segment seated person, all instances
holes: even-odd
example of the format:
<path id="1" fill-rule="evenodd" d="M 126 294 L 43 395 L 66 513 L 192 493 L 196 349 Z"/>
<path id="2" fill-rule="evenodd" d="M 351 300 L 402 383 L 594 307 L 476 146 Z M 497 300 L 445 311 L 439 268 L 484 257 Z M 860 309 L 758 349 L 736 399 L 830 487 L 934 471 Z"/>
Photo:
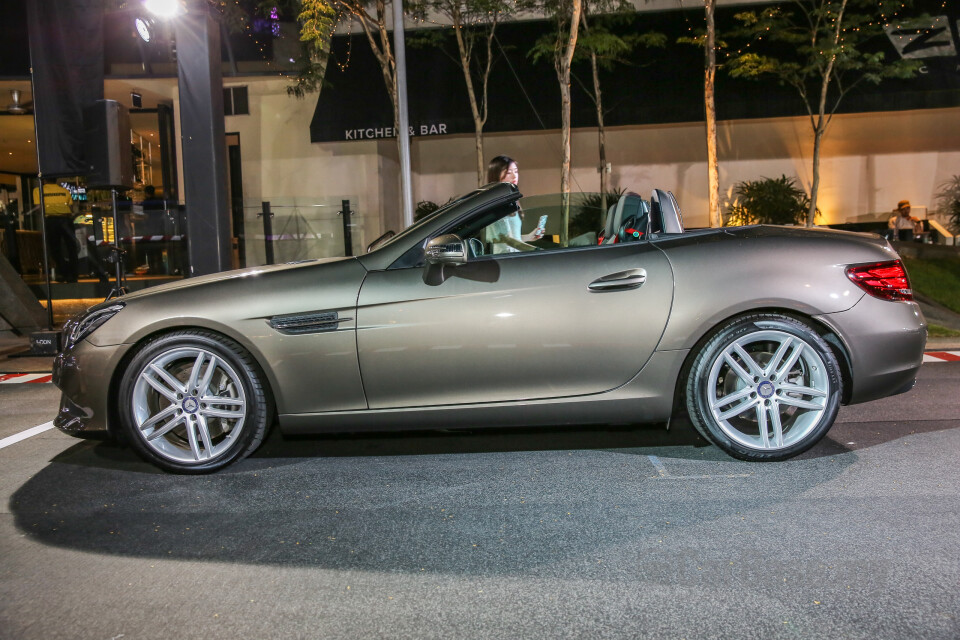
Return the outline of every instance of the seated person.
<path id="1" fill-rule="evenodd" d="M 913 241 L 915 233 L 923 233 L 922 223 L 920 219 L 911 215 L 911 206 L 909 200 L 901 200 L 888 223 L 889 230 L 891 231 L 892 239 L 902 241 Z"/>
<path id="2" fill-rule="evenodd" d="M 540 239 L 545 232 L 538 227 L 528 234 L 521 234 L 522 217 L 517 210 L 510 214 L 497 220 L 485 228 L 486 240 L 492 244 L 492 253 L 497 254 L 532 250 L 537 248 L 527 243 Z"/>
<path id="3" fill-rule="evenodd" d="M 486 241 L 492 245 L 492 253 L 497 254 L 533 250 L 535 247 L 527 243 L 543 237 L 543 229 L 537 229 L 527 234 L 521 234 L 522 214 L 518 210 L 490 225 L 486 230 Z M 519 170 L 516 161 L 507 156 L 501 155 L 493 158 L 488 165 L 488 183 L 503 182 L 517 186 L 519 179 Z"/>

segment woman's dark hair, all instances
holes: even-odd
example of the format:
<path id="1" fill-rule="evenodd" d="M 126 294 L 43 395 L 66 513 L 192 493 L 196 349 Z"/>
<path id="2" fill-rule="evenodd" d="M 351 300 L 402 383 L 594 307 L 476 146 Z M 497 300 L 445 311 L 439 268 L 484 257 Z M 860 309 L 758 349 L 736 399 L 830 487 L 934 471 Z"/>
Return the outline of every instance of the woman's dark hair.
<path id="1" fill-rule="evenodd" d="M 488 165 L 487 182 L 489 183 L 500 182 L 504 173 L 515 160 L 505 155 L 498 155 L 490 160 Z"/>

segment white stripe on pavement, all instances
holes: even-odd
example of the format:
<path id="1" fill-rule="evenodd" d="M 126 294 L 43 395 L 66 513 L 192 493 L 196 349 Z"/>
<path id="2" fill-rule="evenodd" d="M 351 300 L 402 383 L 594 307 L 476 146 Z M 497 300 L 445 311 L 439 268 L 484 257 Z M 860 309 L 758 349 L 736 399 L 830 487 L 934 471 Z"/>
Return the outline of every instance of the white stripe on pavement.
<path id="1" fill-rule="evenodd" d="M 52 421 L 42 424 L 19 433 L 2 439 L 0 439 L 0 449 L 4 448 L 53 428 L 54 426 Z"/>

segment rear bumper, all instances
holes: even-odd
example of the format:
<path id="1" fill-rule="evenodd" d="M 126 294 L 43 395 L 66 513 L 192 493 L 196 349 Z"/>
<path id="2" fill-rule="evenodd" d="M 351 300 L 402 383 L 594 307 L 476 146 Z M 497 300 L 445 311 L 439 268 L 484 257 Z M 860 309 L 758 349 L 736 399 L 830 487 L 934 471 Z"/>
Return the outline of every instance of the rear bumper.
<path id="1" fill-rule="evenodd" d="M 110 416 L 109 397 L 111 374 L 128 346 L 124 345 L 97 347 L 86 341 L 65 349 L 54 360 L 52 381 L 62 392 L 59 411 L 53 422 L 55 427 L 67 434 L 83 438 L 106 438 L 110 432 Z"/>
<path id="2" fill-rule="evenodd" d="M 894 302 L 881 300 L 867 295 L 850 309 L 839 313 L 822 315 L 817 318 L 836 332 L 847 348 L 852 382 L 848 403 L 855 404 L 905 392 L 912 388 L 921 365 L 927 336 L 927 325 L 919 306 L 913 302 Z"/>

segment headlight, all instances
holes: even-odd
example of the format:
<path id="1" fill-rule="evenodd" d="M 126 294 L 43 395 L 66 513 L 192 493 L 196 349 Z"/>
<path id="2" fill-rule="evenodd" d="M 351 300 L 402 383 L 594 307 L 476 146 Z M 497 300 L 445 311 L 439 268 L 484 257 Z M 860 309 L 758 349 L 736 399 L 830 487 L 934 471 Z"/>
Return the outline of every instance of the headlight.
<path id="1" fill-rule="evenodd" d="M 123 303 L 117 303 L 85 314 L 70 320 L 64 327 L 64 334 L 66 337 L 66 343 L 65 348 L 71 347 L 87 337 L 100 326 L 111 318 L 126 305 Z"/>

